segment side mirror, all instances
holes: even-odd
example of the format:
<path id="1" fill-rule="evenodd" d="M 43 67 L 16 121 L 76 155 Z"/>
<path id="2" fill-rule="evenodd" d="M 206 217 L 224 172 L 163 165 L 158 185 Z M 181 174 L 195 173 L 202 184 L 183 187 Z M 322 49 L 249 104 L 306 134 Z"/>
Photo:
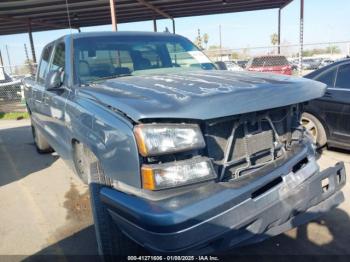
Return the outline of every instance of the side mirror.
<path id="1" fill-rule="evenodd" d="M 51 90 L 55 90 L 59 89 L 62 85 L 63 84 L 62 77 L 62 72 L 59 70 L 52 70 L 54 71 L 49 71 L 46 77 L 45 84 L 45 86 L 46 90 L 50 91 Z"/>

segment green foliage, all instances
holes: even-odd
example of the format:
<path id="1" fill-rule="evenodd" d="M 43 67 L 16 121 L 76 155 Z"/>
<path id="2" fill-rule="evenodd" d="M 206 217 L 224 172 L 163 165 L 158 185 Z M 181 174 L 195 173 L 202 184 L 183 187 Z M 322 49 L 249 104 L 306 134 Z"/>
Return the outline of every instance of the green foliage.
<path id="1" fill-rule="evenodd" d="M 210 45 L 208 49 L 211 50 L 215 50 L 220 49 L 220 46 L 216 45 Z"/>
<path id="2" fill-rule="evenodd" d="M 0 120 L 16 120 L 27 119 L 29 118 L 29 114 L 26 112 L 12 112 L 6 113 L 0 112 Z"/>
<path id="3" fill-rule="evenodd" d="M 234 52 L 231 54 L 231 58 L 234 59 L 239 59 L 240 57 L 239 53 L 238 52 Z"/>
<path id="4" fill-rule="evenodd" d="M 197 46 L 198 47 L 203 50 L 204 49 L 203 44 L 204 42 L 205 46 L 205 49 L 207 49 L 209 40 L 209 35 L 206 33 L 203 34 L 203 36 L 201 36 L 200 31 L 198 28 L 198 34 L 196 38 L 195 37 L 194 42 Z"/>
<path id="5" fill-rule="evenodd" d="M 304 50 L 303 52 L 303 56 L 310 56 L 324 54 L 338 54 L 342 52 L 338 46 L 329 46 L 325 48 L 316 48 L 308 50 Z"/>
<path id="6" fill-rule="evenodd" d="M 274 34 L 270 35 L 271 44 L 274 45 L 278 44 L 278 34 L 276 33 L 272 33 Z"/>

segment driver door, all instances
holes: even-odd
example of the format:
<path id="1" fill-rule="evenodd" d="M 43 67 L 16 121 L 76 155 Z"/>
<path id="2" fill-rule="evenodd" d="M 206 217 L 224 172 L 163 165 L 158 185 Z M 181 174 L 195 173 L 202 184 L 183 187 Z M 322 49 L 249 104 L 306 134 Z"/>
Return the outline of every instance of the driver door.
<path id="1" fill-rule="evenodd" d="M 42 119 L 45 125 L 46 130 L 51 137 L 50 141 L 53 148 L 61 155 L 64 156 L 67 149 L 66 137 L 65 114 L 65 105 L 69 90 L 66 86 L 65 72 L 66 54 L 65 42 L 59 40 L 55 45 L 52 58 L 50 63 L 48 72 L 58 70 L 62 72 L 62 88 L 52 89 L 48 90 L 45 86 L 42 99 L 43 113 Z"/>

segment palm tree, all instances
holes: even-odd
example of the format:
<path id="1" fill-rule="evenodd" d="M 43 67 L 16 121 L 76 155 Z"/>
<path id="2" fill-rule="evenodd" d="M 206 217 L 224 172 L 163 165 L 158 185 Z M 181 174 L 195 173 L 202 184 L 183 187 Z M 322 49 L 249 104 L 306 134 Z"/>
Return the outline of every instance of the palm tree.
<path id="1" fill-rule="evenodd" d="M 203 36 L 203 41 L 205 45 L 206 50 L 207 48 L 207 47 L 209 39 L 209 36 L 206 32 Z"/>
<path id="2" fill-rule="evenodd" d="M 274 47 L 277 43 L 278 45 L 278 34 L 277 33 L 273 33 L 270 37 L 271 43 Z"/>

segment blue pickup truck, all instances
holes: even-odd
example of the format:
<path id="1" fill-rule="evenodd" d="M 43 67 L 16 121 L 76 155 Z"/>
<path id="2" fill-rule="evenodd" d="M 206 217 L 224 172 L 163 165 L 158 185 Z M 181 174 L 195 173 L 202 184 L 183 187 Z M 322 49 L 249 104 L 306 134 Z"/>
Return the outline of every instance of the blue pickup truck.
<path id="1" fill-rule="evenodd" d="M 194 45 L 184 37 L 166 33 L 107 32 L 70 34 L 48 44 L 43 50 L 36 78 L 24 80 L 26 102 L 31 119 L 34 141 L 39 153 L 56 151 L 89 187 L 99 252 L 104 255 L 136 254 L 140 246 L 158 254 L 209 254 L 256 242 L 281 233 L 306 222 L 336 206 L 344 200 L 341 190 L 346 180 L 344 164 L 340 163 L 321 172 L 316 162 L 315 151 L 311 136 L 300 124 L 300 116 L 307 101 L 323 96 L 326 86 L 315 81 L 295 77 L 258 73 L 221 71 Z"/>

